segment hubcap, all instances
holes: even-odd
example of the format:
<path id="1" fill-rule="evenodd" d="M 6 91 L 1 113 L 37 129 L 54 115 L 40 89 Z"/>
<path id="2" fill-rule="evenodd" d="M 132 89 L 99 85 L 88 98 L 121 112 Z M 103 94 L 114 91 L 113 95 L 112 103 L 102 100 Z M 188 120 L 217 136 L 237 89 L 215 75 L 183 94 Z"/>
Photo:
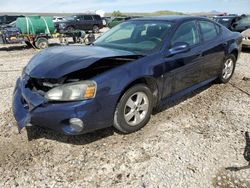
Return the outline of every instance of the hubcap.
<path id="1" fill-rule="evenodd" d="M 232 59 L 228 59 L 224 64 L 224 68 L 222 74 L 223 79 L 227 79 L 232 75 L 234 67 L 234 64 Z"/>
<path id="2" fill-rule="evenodd" d="M 142 122 L 145 118 L 148 112 L 149 108 L 149 101 L 147 95 L 143 92 L 136 92 L 130 97 L 126 103 L 124 110 L 124 115 L 126 123 L 131 126 L 135 126 Z"/>

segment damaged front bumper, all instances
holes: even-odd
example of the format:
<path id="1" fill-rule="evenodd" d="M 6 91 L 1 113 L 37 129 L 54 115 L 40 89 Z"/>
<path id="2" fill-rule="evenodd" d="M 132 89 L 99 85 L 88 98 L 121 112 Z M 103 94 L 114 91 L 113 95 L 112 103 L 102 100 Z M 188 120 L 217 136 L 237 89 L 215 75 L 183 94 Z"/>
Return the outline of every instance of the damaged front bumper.
<path id="1" fill-rule="evenodd" d="M 20 77 L 17 81 L 15 89 L 13 95 L 13 111 L 15 119 L 16 119 L 19 131 L 27 126 L 34 125 L 49 128 L 61 132 L 65 134 L 72 135 L 82 134 L 88 132 L 108 126 L 104 121 L 98 121 L 100 118 L 99 113 L 97 109 L 98 105 L 96 101 L 92 100 L 81 101 L 75 102 L 69 102 L 51 103 L 48 101 L 41 95 L 37 92 L 30 89 L 26 87 L 26 79 Z M 75 129 L 70 122 L 72 118 L 76 119 L 80 119 L 83 123 L 83 129 L 79 131 L 79 129 Z"/>

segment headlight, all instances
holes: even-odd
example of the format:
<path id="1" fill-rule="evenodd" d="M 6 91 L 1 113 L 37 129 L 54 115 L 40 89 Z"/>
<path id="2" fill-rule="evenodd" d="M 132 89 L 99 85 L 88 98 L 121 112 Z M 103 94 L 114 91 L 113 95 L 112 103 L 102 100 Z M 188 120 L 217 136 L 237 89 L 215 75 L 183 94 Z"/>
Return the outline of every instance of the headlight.
<path id="1" fill-rule="evenodd" d="M 45 98 L 52 101 L 76 101 L 94 98 L 96 93 L 97 87 L 97 86 L 96 82 L 92 81 L 81 81 L 79 82 L 71 83 L 62 85 L 54 88 L 50 90 L 45 94 Z"/>

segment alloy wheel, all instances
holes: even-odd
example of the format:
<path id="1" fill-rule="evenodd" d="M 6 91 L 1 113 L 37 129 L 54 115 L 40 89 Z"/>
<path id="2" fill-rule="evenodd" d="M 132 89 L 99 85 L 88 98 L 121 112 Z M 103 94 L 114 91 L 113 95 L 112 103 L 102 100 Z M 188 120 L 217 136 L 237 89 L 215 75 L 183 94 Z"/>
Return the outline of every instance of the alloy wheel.
<path id="1" fill-rule="evenodd" d="M 224 80 L 225 78 L 225 80 L 231 77 L 232 74 L 234 69 L 234 63 L 232 59 L 227 59 L 224 64 L 224 69 L 223 67 L 222 76 Z"/>
<path id="2" fill-rule="evenodd" d="M 127 124 L 131 126 L 135 126 L 141 123 L 145 118 L 148 112 L 149 108 L 149 100 L 147 96 L 144 92 L 137 92 L 130 96 L 125 105 L 124 112 L 124 117 Z"/>

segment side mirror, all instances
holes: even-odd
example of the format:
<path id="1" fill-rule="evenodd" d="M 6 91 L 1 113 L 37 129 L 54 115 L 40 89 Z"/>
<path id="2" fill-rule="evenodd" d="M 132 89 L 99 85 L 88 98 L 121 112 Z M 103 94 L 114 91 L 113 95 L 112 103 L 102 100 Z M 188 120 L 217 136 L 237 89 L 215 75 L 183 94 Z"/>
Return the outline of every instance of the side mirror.
<path id="1" fill-rule="evenodd" d="M 182 53 L 187 52 L 190 50 L 190 45 L 188 43 L 182 42 L 178 42 L 176 43 L 168 50 L 167 57 L 174 56 L 174 55 Z"/>

